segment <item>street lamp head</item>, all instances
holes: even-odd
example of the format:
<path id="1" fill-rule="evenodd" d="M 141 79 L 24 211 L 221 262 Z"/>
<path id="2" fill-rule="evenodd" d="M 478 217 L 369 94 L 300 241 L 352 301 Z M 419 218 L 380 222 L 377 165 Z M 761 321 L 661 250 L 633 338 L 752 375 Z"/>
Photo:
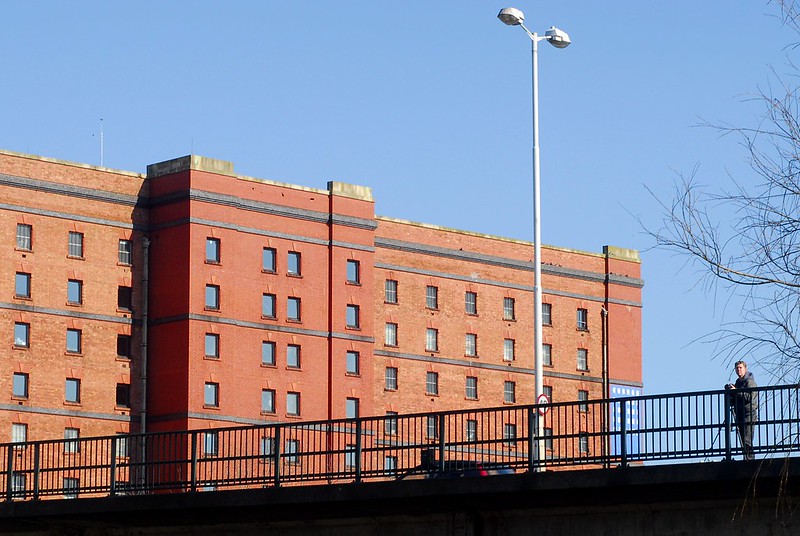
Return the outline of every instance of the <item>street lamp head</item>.
<path id="1" fill-rule="evenodd" d="M 545 37 L 550 43 L 552 45 L 558 48 L 566 48 L 571 42 L 568 34 L 562 30 L 555 27 L 556 26 L 551 26 L 545 33 Z"/>
<path id="2" fill-rule="evenodd" d="M 524 15 L 522 11 L 516 8 L 505 8 L 500 11 L 497 16 L 504 24 L 513 26 L 522 24 L 524 21 Z"/>

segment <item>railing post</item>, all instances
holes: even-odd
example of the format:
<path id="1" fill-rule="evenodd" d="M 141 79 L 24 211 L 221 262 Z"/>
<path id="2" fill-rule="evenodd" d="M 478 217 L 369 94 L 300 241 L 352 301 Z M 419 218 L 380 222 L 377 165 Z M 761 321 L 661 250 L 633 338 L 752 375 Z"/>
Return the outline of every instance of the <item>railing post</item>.
<path id="1" fill-rule="evenodd" d="M 628 463 L 627 457 L 628 453 L 627 444 L 627 417 L 628 401 L 624 400 L 620 402 L 620 442 L 621 464 L 622 467 L 627 467 Z"/>
<path id="2" fill-rule="evenodd" d="M 723 410 L 724 414 L 724 426 L 725 458 L 726 461 L 732 461 L 731 433 L 732 429 L 731 417 L 730 419 L 732 400 L 732 393 L 727 388 L 724 392 L 724 406 Z"/>
<path id="3" fill-rule="evenodd" d="M 197 442 L 199 432 L 195 431 L 190 432 L 191 444 L 191 453 L 190 476 L 190 491 L 193 492 L 197 491 Z"/>
<path id="4" fill-rule="evenodd" d="M 445 462 L 444 458 L 445 456 L 445 420 L 443 414 L 439 414 L 436 418 L 437 431 L 439 443 L 438 444 L 438 468 L 439 472 L 444 472 Z"/>
<path id="5" fill-rule="evenodd" d="M 38 443 L 34 443 L 34 466 L 33 499 L 38 501 L 40 489 L 39 483 L 40 479 L 40 457 L 41 445 Z"/>
<path id="6" fill-rule="evenodd" d="M 355 447 L 356 465 L 356 474 L 355 481 L 360 484 L 362 477 L 362 435 L 361 437 L 362 429 L 362 419 L 358 418 L 356 421 L 356 443 Z"/>
<path id="7" fill-rule="evenodd" d="M 274 487 L 280 487 L 281 481 L 281 429 L 282 429 L 280 425 L 276 425 L 274 429 Z"/>
<path id="8" fill-rule="evenodd" d="M 528 470 L 532 472 L 535 468 L 536 455 L 538 451 L 538 446 L 535 442 L 535 431 L 537 428 L 537 423 L 535 422 L 536 414 L 536 409 L 530 405 L 527 409 L 528 451 Z"/>
<path id="9" fill-rule="evenodd" d="M 116 480 L 117 458 L 116 454 L 117 450 L 117 437 L 115 436 L 111 438 L 110 458 L 111 462 L 110 467 L 110 496 L 116 496 Z"/>
<path id="10" fill-rule="evenodd" d="M 15 444 L 11 444 L 7 446 L 6 485 L 6 501 L 12 501 L 12 485 L 14 473 L 13 470 L 13 459 Z"/>

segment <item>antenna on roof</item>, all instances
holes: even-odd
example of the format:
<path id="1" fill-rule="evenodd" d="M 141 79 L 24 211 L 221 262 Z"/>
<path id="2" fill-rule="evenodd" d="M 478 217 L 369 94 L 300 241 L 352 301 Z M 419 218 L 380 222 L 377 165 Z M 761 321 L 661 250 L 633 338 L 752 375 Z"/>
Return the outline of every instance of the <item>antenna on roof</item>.
<path id="1" fill-rule="evenodd" d="M 103 118 L 100 118 L 100 166 L 103 167 L 104 165 L 104 143 L 103 122 Z"/>

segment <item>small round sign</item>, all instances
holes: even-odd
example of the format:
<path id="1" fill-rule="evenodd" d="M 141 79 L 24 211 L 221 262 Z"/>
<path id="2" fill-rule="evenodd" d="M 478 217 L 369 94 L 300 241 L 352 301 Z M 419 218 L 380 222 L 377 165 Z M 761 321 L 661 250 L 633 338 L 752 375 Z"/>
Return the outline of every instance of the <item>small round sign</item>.
<path id="1" fill-rule="evenodd" d="M 548 412 L 549 408 L 550 401 L 546 394 L 542 393 L 537 397 L 536 404 L 540 406 L 538 410 L 541 415 L 545 415 Z"/>

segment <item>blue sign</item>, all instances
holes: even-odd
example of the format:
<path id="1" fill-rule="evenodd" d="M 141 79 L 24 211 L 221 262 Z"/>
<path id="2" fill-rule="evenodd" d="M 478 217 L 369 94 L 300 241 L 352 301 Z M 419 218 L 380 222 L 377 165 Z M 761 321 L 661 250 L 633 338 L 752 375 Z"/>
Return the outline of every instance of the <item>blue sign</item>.
<path id="1" fill-rule="evenodd" d="M 642 388 L 611 384 L 610 389 L 610 397 L 612 401 L 609 409 L 610 413 L 609 420 L 612 434 L 611 445 L 611 456 L 620 456 L 622 453 L 620 432 L 623 428 L 623 418 L 626 435 L 626 447 L 628 455 L 640 454 L 640 436 L 638 432 L 640 423 L 640 413 L 639 400 L 620 400 L 614 403 L 613 399 L 625 399 L 642 395 Z"/>

